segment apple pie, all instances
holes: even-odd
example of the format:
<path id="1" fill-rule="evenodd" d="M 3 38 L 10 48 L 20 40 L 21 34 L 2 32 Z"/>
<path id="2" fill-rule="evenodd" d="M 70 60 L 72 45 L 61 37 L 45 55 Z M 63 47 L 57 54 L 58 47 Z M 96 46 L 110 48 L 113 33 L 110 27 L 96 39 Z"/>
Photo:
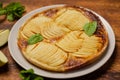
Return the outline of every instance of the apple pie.
<path id="1" fill-rule="evenodd" d="M 108 37 L 107 32 L 104 26 L 98 16 L 97 16 L 92 12 L 83 8 L 74 6 L 65 6 L 61 7 L 58 7 L 49 9 L 38 13 L 33 16 L 25 22 L 23 26 L 20 27 L 19 31 L 18 40 L 17 42 L 22 54 L 26 59 L 27 60 L 34 65 L 42 69 L 51 71 L 62 72 L 78 69 L 79 69 L 93 63 L 99 59 L 104 53 L 108 45 Z M 92 26 L 94 26 L 94 24 L 90 25 L 88 24 L 93 22 L 96 22 L 96 29 L 94 30 L 93 31 Z M 88 34 L 86 33 L 84 28 L 86 24 L 86 27 L 87 25 L 86 31 L 88 31 Z M 30 44 L 29 44 L 29 40 L 34 43 Z M 42 38 L 41 40 L 38 36 L 41 36 Z M 93 34 L 89 35 L 91 31 L 92 33 Z"/>

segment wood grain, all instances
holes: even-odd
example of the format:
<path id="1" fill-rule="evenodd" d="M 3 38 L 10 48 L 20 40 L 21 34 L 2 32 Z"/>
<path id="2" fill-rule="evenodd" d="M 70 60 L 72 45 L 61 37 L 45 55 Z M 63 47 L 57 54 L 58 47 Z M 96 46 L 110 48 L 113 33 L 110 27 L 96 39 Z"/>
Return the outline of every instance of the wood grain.
<path id="1" fill-rule="evenodd" d="M 116 46 L 112 56 L 108 61 L 106 64 L 105 64 L 99 69 L 87 75 L 81 77 L 70 79 L 67 80 L 120 80 L 120 32 L 120 0 L 32 0 L 0 0 L 4 5 L 4 6 L 11 2 L 21 2 L 25 7 L 26 9 L 26 13 L 25 11 L 24 15 L 33 10 L 41 7 L 44 6 L 56 4 L 65 4 L 81 6 L 88 8 L 93 10 L 102 16 L 109 22 L 112 27 L 113 31 L 114 30 L 116 41 Z M 19 72 L 24 68 L 22 68 L 15 62 L 11 56 L 9 51 L 8 46 L 6 43 L 3 47 L 0 47 L 0 51 L 1 50 L 4 52 L 7 57 L 9 61 L 6 65 L 0 68 L 0 80 L 21 80 L 19 76 Z M 16 22 L 17 21 L 11 22 L 5 20 L 4 16 L 0 16 L 0 29 L 11 29 L 12 27 Z M 46 80 L 54 80 L 56 79 L 43 78 Z"/>

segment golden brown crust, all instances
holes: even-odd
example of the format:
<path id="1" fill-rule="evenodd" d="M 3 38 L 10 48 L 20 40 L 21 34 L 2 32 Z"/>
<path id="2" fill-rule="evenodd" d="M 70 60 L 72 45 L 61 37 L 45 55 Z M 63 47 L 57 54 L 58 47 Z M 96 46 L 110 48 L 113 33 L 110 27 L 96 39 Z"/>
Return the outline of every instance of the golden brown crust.
<path id="1" fill-rule="evenodd" d="M 23 51 L 25 51 L 26 48 L 28 44 L 26 40 L 21 38 L 22 39 L 18 39 L 18 44 L 19 48 Z"/>
<path id="2" fill-rule="evenodd" d="M 106 50 L 108 43 L 108 36 L 106 31 L 103 25 L 98 16 L 97 16 L 93 13 L 92 12 L 80 7 L 72 6 L 65 6 L 63 7 L 55 8 L 47 10 L 35 15 L 28 20 L 21 28 L 19 32 L 18 44 L 22 52 L 26 59 L 35 65 L 43 69 L 53 71 L 62 72 L 72 70 L 74 69 L 83 67 L 94 62 L 100 58 L 104 53 L 105 49 Z M 88 37 L 84 32 L 80 26 L 80 30 L 77 30 L 77 28 L 74 28 L 72 31 L 72 28 L 67 25 L 67 27 L 63 28 L 63 25 L 59 24 L 60 23 L 61 15 L 64 15 L 62 14 L 68 11 L 66 10 L 75 10 L 76 15 L 77 13 L 78 15 L 80 11 L 80 16 L 81 14 L 84 19 L 85 17 L 88 18 L 84 20 L 88 21 L 86 20 L 93 21 L 97 21 L 97 29 L 93 36 L 92 37 Z M 28 37 L 31 35 L 39 32 L 40 33 L 43 35 L 44 39 L 43 41 L 31 46 L 28 48 L 29 46 L 27 42 Z M 37 32 L 35 32 L 33 29 L 32 32 L 30 28 L 26 28 L 30 22 L 36 25 L 36 23 L 31 21 L 32 20 L 40 16 L 41 18 L 41 14 L 44 20 L 47 20 L 47 24 L 46 22 L 44 23 L 44 22 L 38 27 L 38 25 L 35 29 Z M 56 49 L 56 50 L 54 54 L 52 53 L 47 54 L 47 52 L 37 46 L 40 44 L 44 46 L 44 44 L 46 45 L 45 48 L 48 44 L 48 46 L 51 46 L 51 52 L 53 51 L 52 47 L 55 47 Z M 35 47 L 37 47 L 42 50 L 43 50 L 43 52 L 41 51 L 43 53 L 41 59 L 37 59 L 36 56 L 33 55 Z M 47 35 L 48 31 L 50 30 L 53 29 L 53 31 L 57 31 L 61 33 L 57 36 L 55 32 L 52 32 L 52 35 L 50 32 L 50 35 Z M 48 55 L 50 59 L 45 60 L 43 59 L 47 58 L 43 55 L 46 54 L 47 57 Z M 72 42 L 67 41 L 65 44 L 64 41 L 67 40 L 68 37 L 69 38 L 69 40 L 73 40 Z M 28 35 L 25 31 L 25 27 L 29 33 Z M 50 25 L 51 26 L 47 27 L 43 23 L 48 25 Z M 75 44 L 73 39 L 73 37 L 75 40 L 76 38 Z M 65 47 L 68 46 L 68 45 L 73 47 Z M 93 46 L 92 49 L 89 45 Z M 35 53 L 40 55 L 42 55 L 39 53 Z M 66 45 L 64 47 L 63 43 Z M 56 23 L 53 22 L 56 20 Z M 88 45 L 85 44 L 88 42 Z M 42 31 L 46 31 L 46 33 L 44 32 Z M 76 41 L 77 42 L 79 43 L 76 44 Z M 33 56 L 35 57 L 31 57 L 31 55 Z M 67 45 L 66 43 L 69 42 Z M 74 47 L 72 46 L 77 45 Z M 58 28 L 55 27 L 58 26 Z M 44 28 L 42 27 L 46 27 L 46 28 Z M 70 36 L 71 34 L 72 36 L 72 37 Z M 54 59 L 54 60 L 52 59 L 53 57 Z M 52 26 L 51 24 L 52 21 Z M 53 34 L 54 33 L 55 33 L 55 35 Z M 70 14 L 69 16 L 71 16 Z M 41 20 L 40 18 L 39 20 Z M 46 29 L 48 28 L 48 30 Z M 95 42 L 95 46 L 94 44 Z M 85 49 L 86 47 L 87 49 Z M 86 50 L 88 49 L 88 51 Z M 32 51 L 33 53 L 31 53 Z M 46 60 L 50 60 L 48 61 Z M 63 23 L 64 25 L 64 22 Z M 72 22 L 71 23 L 72 25 Z M 41 30 L 38 30 L 39 29 Z M 89 39 L 91 40 L 88 40 Z M 77 48 L 78 47 L 80 48 Z M 57 54 L 58 53 L 60 54 Z M 57 59 L 58 58 L 60 59 Z M 50 61 L 51 60 L 51 63 Z"/>

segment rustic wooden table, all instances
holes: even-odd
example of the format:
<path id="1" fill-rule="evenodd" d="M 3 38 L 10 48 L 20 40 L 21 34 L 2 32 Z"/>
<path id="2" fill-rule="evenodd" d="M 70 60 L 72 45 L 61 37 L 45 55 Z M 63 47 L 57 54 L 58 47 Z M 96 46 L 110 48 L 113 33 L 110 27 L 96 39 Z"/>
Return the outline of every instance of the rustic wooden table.
<path id="1" fill-rule="evenodd" d="M 116 39 L 116 44 L 115 49 L 112 56 L 105 65 L 104 65 L 99 69 L 87 75 L 81 77 L 70 79 L 67 80 L 120 80 L 120 32 L 120 0 L 0 0 L 0 2 L 1 2 L 5 5 L 11 2 L 20 2 L 24 5 L 26 9 L 26 13 L 24 15 L 33 10 L 41 7 L 44 6 L 56 4 L 66 4 L 82 6 L 93 10 L 102 16 L 109 22 L 112 27 L 112 28 L 114 31 Z M 7 44 L 2 47 L 0 47 L 0 50 L 4 52 L 8 59 L 8 64 L 0 68 L 0 80 L 21 80 L 19 76 L 19 73 L 23 68 L 20 67 L 13 59 L 10 54 L 8 47 L 8 45 Z M 0 18 L 0 29 L 11 29 L 13 25 L 14 25 L 16 21 L 12 22 L 10 22 L 6 20 Z M 46 80 L 52 80 L 54 79 L 44 78 Z"/>

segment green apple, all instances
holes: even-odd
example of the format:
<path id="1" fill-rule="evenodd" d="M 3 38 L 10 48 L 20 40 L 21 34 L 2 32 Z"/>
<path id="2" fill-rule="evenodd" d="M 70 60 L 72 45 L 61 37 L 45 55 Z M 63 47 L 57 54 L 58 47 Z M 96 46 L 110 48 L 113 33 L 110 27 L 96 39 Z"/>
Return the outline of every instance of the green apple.
<path id="1" fill-rule="evenodd" d="M 6 64 L 8 61 L 7 57 L 5 56 L 3 52 L 0 51 L 0 67 Z"/>
<path id="2" fill-rule="evenodd" d="M 0 47 L 4 45 L 6 42 L 7 44 L 9 33 L 10 32 L 9 29 L 5 29 L 7 30 L 0 30 Z"/>

